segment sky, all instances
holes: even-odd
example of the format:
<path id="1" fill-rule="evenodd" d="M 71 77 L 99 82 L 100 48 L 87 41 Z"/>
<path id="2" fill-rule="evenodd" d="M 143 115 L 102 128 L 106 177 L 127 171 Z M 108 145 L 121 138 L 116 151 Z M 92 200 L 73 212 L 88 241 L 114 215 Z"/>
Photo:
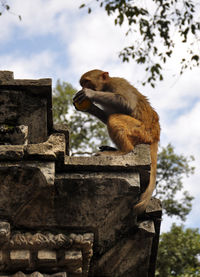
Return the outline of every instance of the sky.
<path id="1" fill-rule="evenodd" d="M 199 212 L 200 208 L 200 172 L 199 168 L 200 158 L 200 67 L 186 72 L 180 77 L 176 70 L 179 66 L 178 56 L 185 55 L 184 50 L 177 38 L 177 49 L 164 71 L 164 81 L 158 83 L 154 89 L 149 86 L 142 86 L 141 82 L 146 76 L 143 68 L 133 62 L 127 63 L 122 63 L 118 56 L 121 50 L 135 41 L 134 34 L 126 37 L 127 26 L 115 26 L 113 17 L 108 17 L 103 9 L 94 6 L 93 12 L 88 15 L 87 10 L 78 8 L 84 0 L 17 0 L 8 2 L 11 7 L 11 12 L 4 12 L 0 19 L 0 70 L 13 70 L 15 79 L 29 79 L 52 78 L 54 87 L 58 79 L 72 84 L 75 88 L 80 89 L 79 80 L 81 75 L 87 71 L 96 68 L 107 71 L 113 76 L 126 78 L 132 84 L 142 93 L 148 97 L 152 105 L 159 114 L 162 131 L 160 144 L 162 148 L 171 142 L 175 149 L 175 153 L 187 156 L 193 155 L 196 159 L 191 165 L 196 167 L 195 174 L 188 178 L 184 178 L 184 189 L 189 191 L 195 197 L 192 210 L 184 224 L 187 228 L 200 228 Z M 172 222 L 181 223 L 177 219 L 164 217 L 162 224 L 162 231 L 168 231 Z M 18 15 L 23 18 L 20 22 Z"/>

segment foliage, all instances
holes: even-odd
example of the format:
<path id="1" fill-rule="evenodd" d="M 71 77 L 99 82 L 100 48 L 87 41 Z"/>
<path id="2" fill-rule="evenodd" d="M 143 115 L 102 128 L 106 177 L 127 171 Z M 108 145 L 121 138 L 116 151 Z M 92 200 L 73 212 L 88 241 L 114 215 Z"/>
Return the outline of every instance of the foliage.
<path id="1" fill-rule="evenodd" d="M 57 81 L 57 85 L 53 92 L 53 109 L 54 123 L 62 123 L 67 124 L 70 129 L 70 145 L 72 152 L 72 156 L 76 153 L 85 152 L 83 153 L 90 152 L 97 152 L 97 145 L 101 143 L 108 144 L 108 140 L 107 131 L 103 124 L 99 121 L 90 115 L 77 111 L 72 104 L 72 100 L 74 95 L 76 91 L 69 83 Z"/>
<path id="2" fill-rule="evenodd" d="M 107 133 L 106 127 L 98 120 L 96 118 L 84 113 L 76 111 L 72 104 L 72 98 L 76 91 L 72 86 L 68 83 L 58 81 L 53 93 L 53 105 L 54 123 L 64 123 L 68 125 L 71 131 L 70 132 L 72 155 L 82 152 L 96 152 L 98 149 L 97 145 L 104 144 L 109 145 L 109 139 Z M 193 156 L 188 158 L 181 155 L 175 154 L 173 146 L 170 143 L 166 148 L 162 148 L 158 156 L 158 168 L 156 196 L 163 201 L 164 211 L 168 216 L 174 215 L 178 217 L 183 221 L 191 209 L 191 202 L 193 198 L 186 192 L 183 193 L 184 198 L 178 201 L 175 199 L 177 192 L 180 192 L 183 188 L 182 179 L 184 175 L 188 176 L 194 172 L 194 168 L 190 166 L 190 162 L 193 160 Z"/>
<path id="3" fill-rule="evenodd" d="M 10 10 L 10 6 L 6 3 L 8 2 L 4 0 L 0 0 L 0 17 L 5 10 L 9 11 Z"/>
<path id="4" fill-rule="evenodd" d="M 3 11 L 8 11 L 10 13 L 14 15 L 16 15 L 16 14 L 10 11 L 10 4 L 9 6 L 6 0 L 0 0 L 0 16 L 5 12 Z M 17 15 L 20 21 L 22 20 L 22 19 L 21 15 Z"/>
<path id="5" fill-rule="evenodd" d="M 187 191 L 183 191 L 183 198 L 179 200 L 176 199 L 177 193 L 183 189 L 183 184 L 182 180 L 184 175 L 188 176 L 194 173 L 194 167 L 190 166 L 190 162 L 194 161 L 194 156 L 186 157 L 182 155 L 179 155 L 174 152 L 174 147 L 170 144 L 169 144 L 159 152 L 158 157 L 157 179 L 156 196 L 161 200 L 163 205 L 164 211 L 168 216 L 173 215 L 178 216 L 181 220 L 185 220 L 186 216 L 191 210 L 191 202 L 193 198 Z"/>
<path id="6" fill-rule="evenodd" d="M 198 229 L 189 229 L 191 228 L 186 229 L 182 226 L 176 226 L 174 223 L 171 228 L 170 232 L 162 234 L 160 239 L 158 255 L 156 277 L 170 277 L 174 276 L 179 277 L 195 277 L 200 276 L 200 259 L 199 261 L 200 253 L 200 235 Z"/>
<path id="7" fill-rule="evenodd" d="M 108 16 L 113 15 L 115 16 L 114 23 L 121 26 L 122 24 L 127 23 L 129 27 L 128 28 L 127 35 L 132 34 L 133 40 L 133 44 L 124 48 L 119 55 L 123 62 L 127 62 L 131 59 L 135 60 L 138 64 L 145 64 L 146 66 L 147 77 L 143 84 L 150 83 L 153 88 L 157 80 L 163 81 L 163 66 L 172 55 L 176 47 L 176 40 L 188 46 L 188 50 L 183 53 L 181 62 L 180 74 L 182 74 L 184 70 L 188 68 L 192 69 L 194 66 L 198 66 L 200 58 L 198 45 L 198 41 L 200 37 L 199 7 L 199 3 L 195 3 L 195 0 L 150 0 L 146 1 L 126 0 L 96 0 L 102 8 L 104 8 Z M 91 4 L 87 4 L 89 14 L 92 11 Z M 86 7 L 85 2 L 80 8 Z"/>

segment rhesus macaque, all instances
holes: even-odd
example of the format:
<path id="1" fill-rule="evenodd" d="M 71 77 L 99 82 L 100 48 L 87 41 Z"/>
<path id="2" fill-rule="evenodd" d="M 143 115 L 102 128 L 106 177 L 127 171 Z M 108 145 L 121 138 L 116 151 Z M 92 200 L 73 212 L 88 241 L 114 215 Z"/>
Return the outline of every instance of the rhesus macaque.
<path id="1" fill-rule="evenodd" d="M 144 193 L 142 193 L 139 203 L 135 205 L 134 209 L 137 214 L 140 214 L 144 212 L 152 195 L 155 185 L 156 180 L 157 158 L 158 144 L 160 136 L 160 131 L 159 118 L 157 114 L 150 104 L 146 97 L 142 95 L 139 91 L 123 78 L 114 77 L 110 77 L 108 73 L 100 70 L 92 70 L 82 75 L 80 82 L 83 89 L 74 95 L 74 105 L 78 102 L 80 106 L 85 100 L 90 101 L 87 112 L 95 116 L 107 125 L 109 136 L 116 145 L 119 151 L 109 151 L 103 152 L 103 154 L 110 155 L 123 155 L 132 151 L 137 144 L 150 144 L 151 162 L 150 182 Z M 101 108 L 100 108 L 94 104 L 98 104 Z"/>

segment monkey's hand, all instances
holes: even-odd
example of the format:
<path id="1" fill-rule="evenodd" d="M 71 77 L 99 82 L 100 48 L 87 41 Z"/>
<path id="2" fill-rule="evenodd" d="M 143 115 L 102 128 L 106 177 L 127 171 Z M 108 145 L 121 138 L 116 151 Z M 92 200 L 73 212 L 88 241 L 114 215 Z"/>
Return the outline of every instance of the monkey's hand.
<path id="1" fill-rule="evenodd" d="M 92 107 L 93 105 L 90 99 L 92 90 L 86 88 L 76 93 L 73 99 L 73 103 L 76 109 L 80 111 L 89 111 Z"/>
<path id="2" fill-rule="evenodd" d="M 83 89 L 76 93 L 73 99 L 73 102 L 78 102 L 80 103 L 86 99 L 88 99 L 92 100 L 93 96 L 95 95 L 95 91 L 92 90 L 87 88 L 83 88 Z"/>

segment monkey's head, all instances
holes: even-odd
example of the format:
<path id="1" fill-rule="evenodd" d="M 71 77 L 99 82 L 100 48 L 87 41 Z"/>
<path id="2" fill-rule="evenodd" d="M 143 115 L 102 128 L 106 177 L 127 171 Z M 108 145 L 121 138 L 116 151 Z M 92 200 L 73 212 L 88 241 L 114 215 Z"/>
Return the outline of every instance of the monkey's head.
<path id="1" fill-rule="evenodd" d="M 89 88 L 98 91 L 104 91 L 104 90 L 108 83 L 110 79 L 109 74 L 110 73 L 99 70 L 96 69 L 94 70 L 89 71 L 82 75 L 82 76 L 80 80 L 80 84 L 82 87 L 83 88 Z"/>

